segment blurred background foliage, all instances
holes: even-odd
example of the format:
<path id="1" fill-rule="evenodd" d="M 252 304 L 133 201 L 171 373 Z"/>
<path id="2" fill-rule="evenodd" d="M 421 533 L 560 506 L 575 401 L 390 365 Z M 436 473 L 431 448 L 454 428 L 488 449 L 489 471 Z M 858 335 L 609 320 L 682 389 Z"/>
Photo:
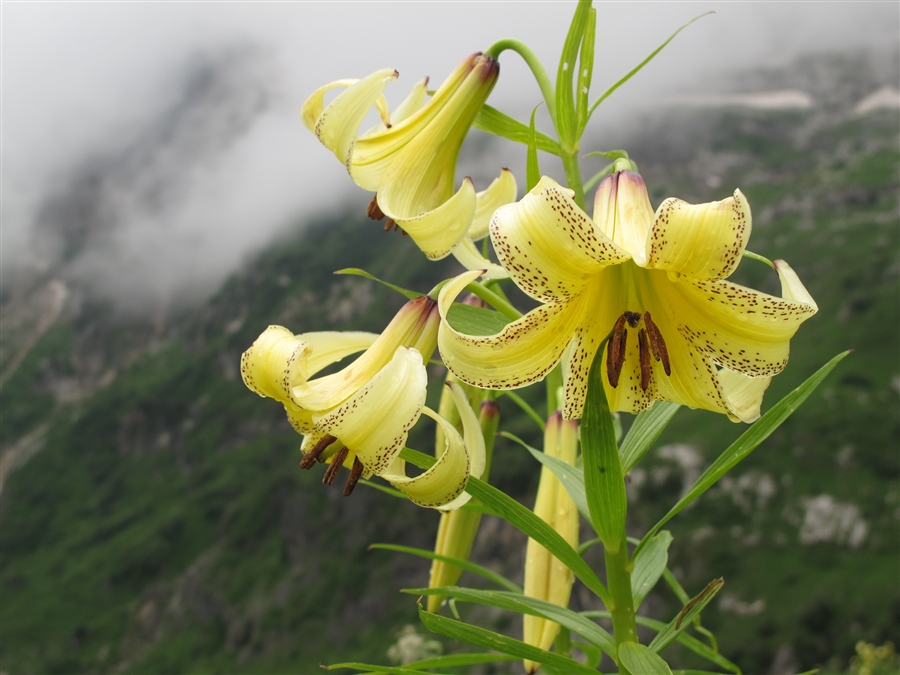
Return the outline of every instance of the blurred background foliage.
<path id="1" fill-rule="evenodd" d="M 386 662 L 389 650 L 416 622 L 415 600 L 397 589 L 427 584 L 428 562 L 366 547 L 376 541 L 432 548 L 438 515 L 362 486 L 349 499 L 319 484 L 320 472 L 299 471 L 299 441 L 279 406 L 252 395 L 239 380 L 239 355 L 269 323 L 296 330 L 380 330 L 404 300 L 375 283 L 331 273 L 356 266 L 399 285 L 425 292 L 457 269 L 451 260 L 429 263 L 407 239 L 363 218 L 368 196 L 360 194 L 351 211 L 310 224 L 298 215 L 296 235 L 284 237 L 249 263 L 202 306 L 129 319 L 51 271 L 3 294 L 0 449 L 0 672 L 9 673 L 316 672 L 320 663 L 351 660 Z M 683 104 L 647 114 L 583 151 L 625 146 L 641 168 L 655 205 L 670 194 L 695 202 L 724 198 L 740 186 L 754 211 L 753 252 L 789 260 L 821 307 L 793 341 L 791 363 L 766 394 L 770 405 L 840 350 L 855 350 L 801 409 L 727 478 L 667 526 L 675 536 L 669 564 L 690 594 L 723 575 L 726 587 L 702 617 L 726 655 L 749 673 L 788 673 L 820 666 L 831 672 L 863 672 L 858 641 L 879 645 L 900 635 L 900 409 L 900 276 L 898 211 L 900 111 L 896 105 L 867 107 L 860 103 L 887 82 L 865 57 L 806 58 L 783 70 L 747 73 L 727 86 L 748 92 L 799 89 L 815 102 L 805 108 Z M 708 412 L 681 410 L 648 458 L 630 474 L 631 532 L 643 534 L 741 428 Z M 474 560 L 521 581 L 525 537 L 502 522 L 486 516 L 473 552 Z M 500 438 L 491 481 L 530 506 L 539 468 L 527 453 Z M 515 635 L 521 620 L 488 608 L 466 607 L 466 619 Z M 775 293 L 775 275 L 764 265 L 745 259 L 733 279 Z M 503 428 L 539 445 L 537 428 L 502 397 Z M 659 586 L 641 611 L 666 620 L 678 610 L 675 595 Z M 420 423 L 409 443 L 430 451 L 433 430 Z M 593 609 L 591 596 L 576 585 L 572 608 Z M 684 667 L 701 665 L 673 647 L 671 663 Z M 500 663 L 479 672 L 515 672 L 519 665 Z M 587 557 L 602 569 L 596 548 Z M 539 406 L 537 391 L 524 394 Z"/>

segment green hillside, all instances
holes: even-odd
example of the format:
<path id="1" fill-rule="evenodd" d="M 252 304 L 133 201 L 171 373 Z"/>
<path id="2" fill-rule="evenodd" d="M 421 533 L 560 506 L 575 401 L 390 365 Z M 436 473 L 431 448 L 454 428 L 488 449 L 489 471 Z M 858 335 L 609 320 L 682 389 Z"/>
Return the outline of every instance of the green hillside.
<path id="1" fill-rule="evenodd" d="M 275 322 L 296 330 L 380 330 L 403 299 L 371 281 L 331 274 L 337 268 L 360 267 L 402 286 L 424 291 L 456 269 L 453 262 L 429 263 L 408 240 L 360 216 L 369 198 L 360 192 L 353 215 L 298 224 L 296 231 L 253 260 L 202 307 L 151 320 L 121 319 L 107 306 L 86 299 L 63 312 L 3 381 L 0 433 L 5 481 L 0 499 L 0 673 L 317 672 L 319 663 L 352 660 L 382 662 L 405 624 L 417 624 L 414 598 L 396 593 L 399 588 L 427 584 L 428 562 L 367 548 L 370 543 L 386 542 L 431 548 L 438 515 L 362 486 L 348 499 L 299 467 L 299 440 L 277 406 L 250 393 L 239 380 L 238 357 L 266 326 Z M 858 639 L 879 644 L 900 636 L 900 258 L 900 115 L 893 109 L 855 116 L 845 99 L 829 108 L 793 111 L 685 110 L 649 118 L 627 147 L 643 171 L 655 203 L 672 194 L 694 202 L 721 199 L 740 186 L 754 210 L 753 252 L 790 262 L 821 307 L 793 341 L 791 363 L 766 394 L 770 405 L 840 350 L 855 350 L 797 414 L 718 486 L 667 526 L 676 537 L 669 562 L 686 590 L 697 592 L 714 577 L 725 576 L 725 589 L 702 617 L 727 655 L 749 673 L 801 671 L 816 666 L 843 672 Z M 710 413 L 682 410 L 643 465 L 632 473 L 630 529 L 641 534 L 675 501 L 684 487 L 742 428 Z M 487 516 L 473 558 L 520 580 L 524 537 Z M 538 475 L 534 460 L 503 440 L 497 446 L 492 482 L 528 502 Z M 776 293 L 774 274 L 760 263 L 745 259 L 735 279 Z M 503 399 L 504 428 L 538 443 L 529 422 Z M 655 616 L 672 616 L 677 601 L 666 589 L 656 589 L 643 609 Z M 484 614 L 482 623 L 515 635 L 521 625 L 500 614 Z M 427 427 L 409 444 L 426 450 L 431 442 Z M 671 659 L 684 667 L 697 665 L 686 652 Z M 519 666 L 499 664 L 493 672 L 519 672 Z M 573 608 L 588 608 L 575 589 Z"/>

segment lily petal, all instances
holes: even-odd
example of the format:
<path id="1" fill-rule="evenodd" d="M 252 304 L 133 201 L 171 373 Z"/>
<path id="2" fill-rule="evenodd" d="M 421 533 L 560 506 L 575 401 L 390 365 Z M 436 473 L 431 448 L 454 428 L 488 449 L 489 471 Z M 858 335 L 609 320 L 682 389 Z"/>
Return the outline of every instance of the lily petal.
<path id="1" fill-rule="evenodd" d="M 383 473 L 381 477 L 389 481 L 394 487 L 403 492 L 417 505 L 429 508 L 445 507 L 462 495 L 468 480 L 469 472 L 469 458 L 466 452 L 466 445 L 456 428 L 449 422 L 426 407 L 421 411 L 440 425 L 447 440 L 447 448 L 433 466 L 420 475 L 412 478 L 403 475 Z"/>
<path id="2" fill-rule="evenodd" d="M 458 192 L 434 209 L 409 219 L 397 218 L 382 206 L 385 215 L 392 218 L 415 242 L 428 258 L 434 260 L 446 257 L 461 239 L 467 230 L 475 209 L 475 191 L 471 179 L 465 178 Z M 379 193 L 379 206 L 382 205 L 382 195 Z M 400 185 L 398 182 L 391 185 Z"/>
<path id="3" fill-rule="evenodd" d="M 360 460 L 366 468 L 377 474 L 384 472 L 404 447 L 409 430 L 418 419 L 425 403 L 427 376 L 421 355 L 414 349 L 399 346 L 389 363 L 343 404 L 328 413 L 313 415 L 313 421 L 318 429 L 340 439 Z"/>
<path id="4" fill-rule="evenodd" d="M 283 403 L 291 403 L 291 389 L 295 384 L 305 381 L 308 376 L 306 360 L 310 350 L 308 343 L 284 327 L 271 324 L 241 356 L 241 372 L 243 381 L 247 387 L 262 397 L 269 397 Z"/>
<path id="5" fill-rule="evenodd" d="M 352 354 L 369 348 L 378 339 L 379 334 L 366 332 L 338 331 L 327 331 L 306 333 L 298 336 L 309 345 L 309 352 L 306 361 L 306 369 L 305 378 L 309 378 L 328 366 Z"/>
<path id="6" fill-rule="evenodd" d="M 338 159 L 350 168 L 350 160 L 359 127 L 366 115 L 382 94 L 389 81 L 398 78 L 397 70 L 389 69 L 382 69 L 358 81 L 336 97 L 328 107 L 322 109 L 323 100 L 325 91 L 338 85 L 333 83 L 317 90 L 304 104 L 301 114 L 305 124 L 315 133 L 322 143 L 336 155 Z M 316 121 L 311 128 L 310 123 L 314 116 Z"/>
<path id="7" fill-rule="evenodd" d="M 469 461 L 469 475 L 480 478 L 484 472 L 486 464 L 486 452 L 484 439 L 479 422 L 462 387 L 457 382 L 448 382 L 447 385 L 454 401 L 463 427 L 463 438 Z M 470 500 L 471 494 L 463 492 L 449 502 L 436 508 L 443 511 L 449 511 L 458 509 Z M 450 440 L 445 437 L 447 448 L 444 453 L 449 451 Z"/>
<path id="8" fill-rule="evenodd" d="M 681 274 L 697 279 L 723 279 L 732 274 L 739 264 L 751 232 L 752 219 L 749 204 L 740 190 L 735 190 L 733 197 L 720 201 L 697 205 L 692 205 L 678 199 L 670 198 L 664 201 L 657 210 L 651 231 L 646 241 L 648 259 L 645 268 L 660 269 Z"/>
<path id="9" fill-rule="evenodd" d="M 764 393 L 771 381 L 771 377 L 749 377 L 723 367 L 718 374 L 719 382 L 728 407 L 729 415 L 732 421 L 750 423 L 756 421 L 761 415 L 761 406 Z"/>
<path id="10" fill-rule="evenodd" d="M 473 241 L 469 236 L 464 236 L 451 250 L 451 254 L 456 258 L 458 262 L 468 270 L 484 270 L 482 276 L 486 279 L 499 279 L 508 278 L 509 274 L 503 267 L 492 262 L 483 256 Z"/>
<path id="11" fill-rule="evenodd" d="M 717 364 L 752 377 L 776 375 L 787 363 L 789 352 L 789 342 L 803 321 L 817 312 L 815 304 L 782 299 L 722 280 L 691 280 L 683 277 L 676 283 L 654 283 L 658 297 L 666 298 L 671 307 L 676 308 L 678 330 L 697 349 L 703 352 Z"/>
<path id="12" fill-rule="evenodd" d="M 441 355 L 448 368 L 463 381 L 482 388 L 509 389 L 521 387 L 541 380 L 559 362 L 575 331 L 585 308 L 581 302 L 542 305 L 508 325 L 499 333 L 489 336 L 474 336 L 462 334 L 451 327 L 447 321 L 447 314 L 454 300 L 467 284 L 477 278 L 479 271 L 464 273 L 447 283 L 441 291 L 438 302 L 442 320 L 438 335 L 438 343 Z"/>
<path id="13" fill-rule="evenodd" d="M 620 171 L 606 177 L 598 187 L 595 197 L 593 219 L 604 235 L 613 241 L 622 249 L 628 252 L 639 266 L 646 262 L 646 248 L 647 236 L 653 217 L 653 211 L 645 183 L 639 173 L 629 171 Z"/>
<path id="14" fill-rule="evenodd" d="M 498 208 L 491 221 L 491 238 L 499 259 L 517 285 L 528 295 L 542 302 L 549 302 L 566 300 L 580 293 L 591 280 L 591 276 L 606 266 L 623 262 L 630 258 L 629 254 L 614 244 L 572 200 L 573 191 L 560 187 L 552 178 L 544 177 L 521 201 Z"/>
<path id="15" fill-rule="evenodd" d="M 513 174 L 509 169 L 503 168 L 500 176 L 491 183 L 488 188 L 476 194 L 476 207 L 472 222 L 467 234 L 473 241 L 477 241 L 489 234 L 490 221 L 494 211 L 501 206 L 514 202 L 517 196 L 517 183 Z"/>
<path id="16" fill-rule="evenodd" d="M 775 260 L 773 264 L 781 282 L 783 298 L 810 307 L 817 311 L 818 307 L 816 303 L 792 268 L 783 260 Z"/>

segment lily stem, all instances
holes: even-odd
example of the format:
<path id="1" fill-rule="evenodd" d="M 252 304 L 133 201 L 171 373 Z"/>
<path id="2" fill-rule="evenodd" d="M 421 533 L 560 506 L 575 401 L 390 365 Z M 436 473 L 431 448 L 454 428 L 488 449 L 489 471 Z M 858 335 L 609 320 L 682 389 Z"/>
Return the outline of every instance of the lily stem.
<path id="1" fill-rule="evenodd" d="M 631 575 L 633 568 L 633 562 L 629 558 L 627 541 L 624 535 L 616 553 L 605 548 L 605 561 L 607 576 L 607 585 L 613 601 L 609 608 L 612 620 L 615 640 L 617 646 L 625 642 L 638 642 L 637 631 L 631 581 Z M 625 675 L 628 671 L 619 663 L 619 673 Z"/>
<path id="2" fill-rule="evenodd" d="M 541 90 L 542 95 L 546 103 L 548 112 L 556 128 L 556 100 L 555 91 L 546 71 L 537 56 L 521 41 L 511 38 L 506 38 L 498 41 L 482 53 L 496 60 L 503 51 L 510 50 L 519 54 L 523 59 L 532 72 Z"/>
<path id="3" fill-rule="evenodd" d="M 560 157 L 561 157 L 565 171 L 568 187 L 575 192 L 574 198 L 576 203 L 581 209 L 586 211 L 585 203 L 585 199 L 582 176 L 578 159 L 578 146 L 573 151 L 563 147 Z"/>
<path id="4" fill-rule="evenodd" d="M 517 310 L 512 304 L 480 283 L 472 282 L 465 287 L 466 290 L 483 300 L 496 309 L 500 313 L 513 321 L 522 317 L 522 313 Z"/>

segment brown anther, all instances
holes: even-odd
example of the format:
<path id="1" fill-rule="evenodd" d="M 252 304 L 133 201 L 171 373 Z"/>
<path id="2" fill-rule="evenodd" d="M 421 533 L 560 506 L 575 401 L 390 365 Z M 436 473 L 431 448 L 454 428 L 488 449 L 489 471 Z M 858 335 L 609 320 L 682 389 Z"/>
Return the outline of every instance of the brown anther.
<path id="1" fill-rule="evenodd" d="M 657 361 L 661 361 L 667 376 L 671 376 L 671 368 L 666 344 L 658 327 L 652 320 L 649 312 L 644 313 L 644 321 L 648 334 L 650 347 L 654 356 Z"/>
<path id="2" fill-rule="evenodd" d="M 395 230 L 397 227 L 396 223 L 391 219 L 388 219 L 385 223 L 383 228 L 385 232 L 389 232 L 393 229 Z"/>
<path id="3" fill-rule="evenodd" d="M 303 458 L 300 463 L 300 468 L 308 470 L 316 463 L 323 452 L 330 444 L 337 440 L 334 436 L 326 435 L 316 443 L 316 444 Z"/>
<path id="4" fill-rule="evenodd" d="M 377 195 L 372 197 L 372 199 L 366 211 L 367 215 L 370 219 L 378 221 L 383 219 L 385 215 L 380 208 L 377 202 Z"/>
<path id="5" fill-rule="evenodd" d="M 646 392 L 649 386 L 651 377 L 651 356 L 646 331 L 642 328 L 638 334 L 641 377 L 641 389 Z"/>
<path id="6" fill-rule="evenodd" d="M 348 496 L 352 493 L 362 474 L 364 469 L 363 465 L 358 457 L 356 457 L 353 464 L 349 477 L 343 492 L 344 497 Z"/>
<path id="7" fill-rule="evenodd" d="M 623 315 L 631 328 L 636 328 L 640 321 L 641 317 L 640 313 L 636 312 L 626 311 Z"/>
<path id="8" fill-rule="evenodd" d="M 326 471 L 323 477 L 323 484 L 329 485 L 333 483 L 348 454 L 349 450 L 345 445 L 331 458 L 331 462 Z"/>
<path id="9" fill-rule="evenodd" d="M 625 325 L 626 318 L 624 314 L 618 318 L 608 342 L 607 347 L 607 373 L 610 384 L 613 388 L 617 387 L 624 362 L 626 353 L 625 351 L 627 340 L 627 332 Z"/>

